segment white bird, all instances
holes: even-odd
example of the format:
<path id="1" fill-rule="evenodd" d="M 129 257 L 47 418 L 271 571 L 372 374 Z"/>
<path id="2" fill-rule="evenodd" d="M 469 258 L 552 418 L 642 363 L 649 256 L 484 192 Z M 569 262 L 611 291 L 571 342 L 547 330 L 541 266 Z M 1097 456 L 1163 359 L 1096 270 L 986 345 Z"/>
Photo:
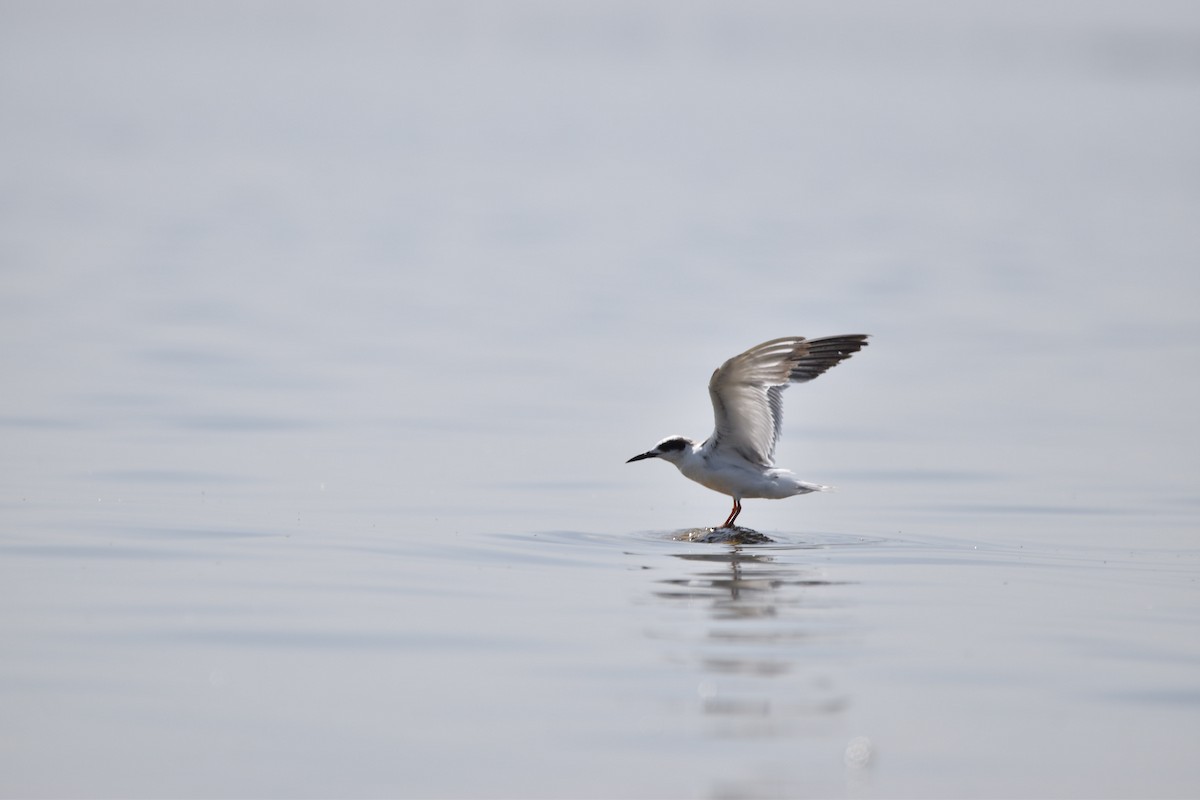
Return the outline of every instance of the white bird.
<path id="1" fill-rule="evenodd" d="M 865 347 L 868 335 L 854 334 L 811 339 L 795 336 L 769 340 L 727 360 L 714 371 L 708 385 L 715 416 L 715 432 L 701 444 L 682 436 L 670 436 L 658 442 L 653 449 L 629 459 L 626 463 L 657 457 L 675 465 L 685 477 L 733 498 L 733 510 L 720 528 L 731 528 L 740 512 L 742 498 L 780 499 L 830 488 L 799 480 L 794 473 L 774 466 L 774 453 L 782 427 L 782 392 L 790 384 L 810 381 Z"/>

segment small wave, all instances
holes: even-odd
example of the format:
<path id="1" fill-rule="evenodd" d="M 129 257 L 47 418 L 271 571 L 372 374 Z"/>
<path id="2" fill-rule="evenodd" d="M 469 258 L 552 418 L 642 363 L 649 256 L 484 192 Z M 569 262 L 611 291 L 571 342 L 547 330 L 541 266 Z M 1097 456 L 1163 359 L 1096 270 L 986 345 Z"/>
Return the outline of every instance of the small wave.
<path id="1" fill-rule="evenodd" d="M 659 541 L 666 540 L 706 544 L 718 544 L 760 547 L 774 549 L 811 549 L 878 544 L 886 541 L 878 537 L 850 534 L 822 532 L 800 533 L 774 531 L 765 533 L 746 528 L 738 527 L 733 529 L 723 528 L 695 528 L 670 531 L 651 531 L 637 534 L 642 537 Z"/>

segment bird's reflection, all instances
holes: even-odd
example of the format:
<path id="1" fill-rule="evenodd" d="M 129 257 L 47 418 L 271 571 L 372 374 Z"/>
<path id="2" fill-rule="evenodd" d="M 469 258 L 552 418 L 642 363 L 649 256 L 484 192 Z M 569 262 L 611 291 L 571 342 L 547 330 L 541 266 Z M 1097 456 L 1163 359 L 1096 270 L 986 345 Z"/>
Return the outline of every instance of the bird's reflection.
<path id="1" fill-rule="evenodd" d="M 716 552 L 686 552 L 672 554 L 685 562 L 698 562 L 702 568 L 691 571 L 685 577 L 661 579 L 669 588 L 657 590 L 656 596 L 669 599 L 712 600 L 711 616 L 716 619 L 770 617 L 778 614 L 781 605 L 794 605 L 804 602 L 803 594 L 785 591 L 799 587 L 812 588 L 836 584 L 805 573 L 802 568 L 781 562 L 778 555 L 762 551 L 748 550 L 744 545 L 733 545 Z"/>
<path id="2" fill-rule="evenodd" d="M 658 579 L 652 594 L 661 601 L 690 608 L 703 607 L 708 621 L 702 636 L 684 635 L 687 651 L 673 656 L 699 671 L 697 690 L 700 711 L 713 722 L 713 734 L 722 737 L 780 737 L 800 735 L 824 723 L 847 707 L 848 699 L 836 686 L 826 665 L 837 649 L 838 604 L 822 594 L 826 588 L 840 584 L 823 578 L 816 568 L 804 564 L 800 555 L 811 550 L 794 546 L 729 544 L 672 553 L 685 567 L 680 575 Z"/>

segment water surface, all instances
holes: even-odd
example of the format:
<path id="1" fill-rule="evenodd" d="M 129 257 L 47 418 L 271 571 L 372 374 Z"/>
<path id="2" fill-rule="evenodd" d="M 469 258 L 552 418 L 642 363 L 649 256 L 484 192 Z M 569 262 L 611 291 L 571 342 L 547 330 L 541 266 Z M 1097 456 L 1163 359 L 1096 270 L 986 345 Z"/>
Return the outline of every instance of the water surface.
<path id="1" fill-rule="evenodd" d="M 1197 270 L 1200 16 L 1187 4 L 997 6 L 576 4 L 471 4 L 4 4 L 2 38 L 0 392 L 0 795 L 16 797 L 1091 797 L 1194 796 L 1200 787 L 1200 601 Z M 740 520 L 774 541 L 740 546 L 677 541 L 674 533 L 719 523 L 729 504 L 663 465 L 623 463 L 671 432 L 702 438 L 712 422 L 704 381 L 721 360 L 769 337 L 871 332 L 871 346 L 818 381 L 788 391 L 779 463 L 839 491 L 780 502 L 748 501 Z"/>

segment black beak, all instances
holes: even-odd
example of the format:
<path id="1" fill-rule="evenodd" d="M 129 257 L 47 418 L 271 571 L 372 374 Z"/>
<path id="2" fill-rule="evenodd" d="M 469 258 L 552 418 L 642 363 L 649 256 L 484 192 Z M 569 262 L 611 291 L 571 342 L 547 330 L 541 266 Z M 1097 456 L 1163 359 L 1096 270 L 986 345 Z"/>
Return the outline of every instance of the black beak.
<path id="1" fill-rule="evenodd" d="M 654 451 L 649 451 L 638 455 L 637 455 L 629 459 L 626 463 L 630 463 L 650 458 L 657 457 L 658 453 Z"/>

